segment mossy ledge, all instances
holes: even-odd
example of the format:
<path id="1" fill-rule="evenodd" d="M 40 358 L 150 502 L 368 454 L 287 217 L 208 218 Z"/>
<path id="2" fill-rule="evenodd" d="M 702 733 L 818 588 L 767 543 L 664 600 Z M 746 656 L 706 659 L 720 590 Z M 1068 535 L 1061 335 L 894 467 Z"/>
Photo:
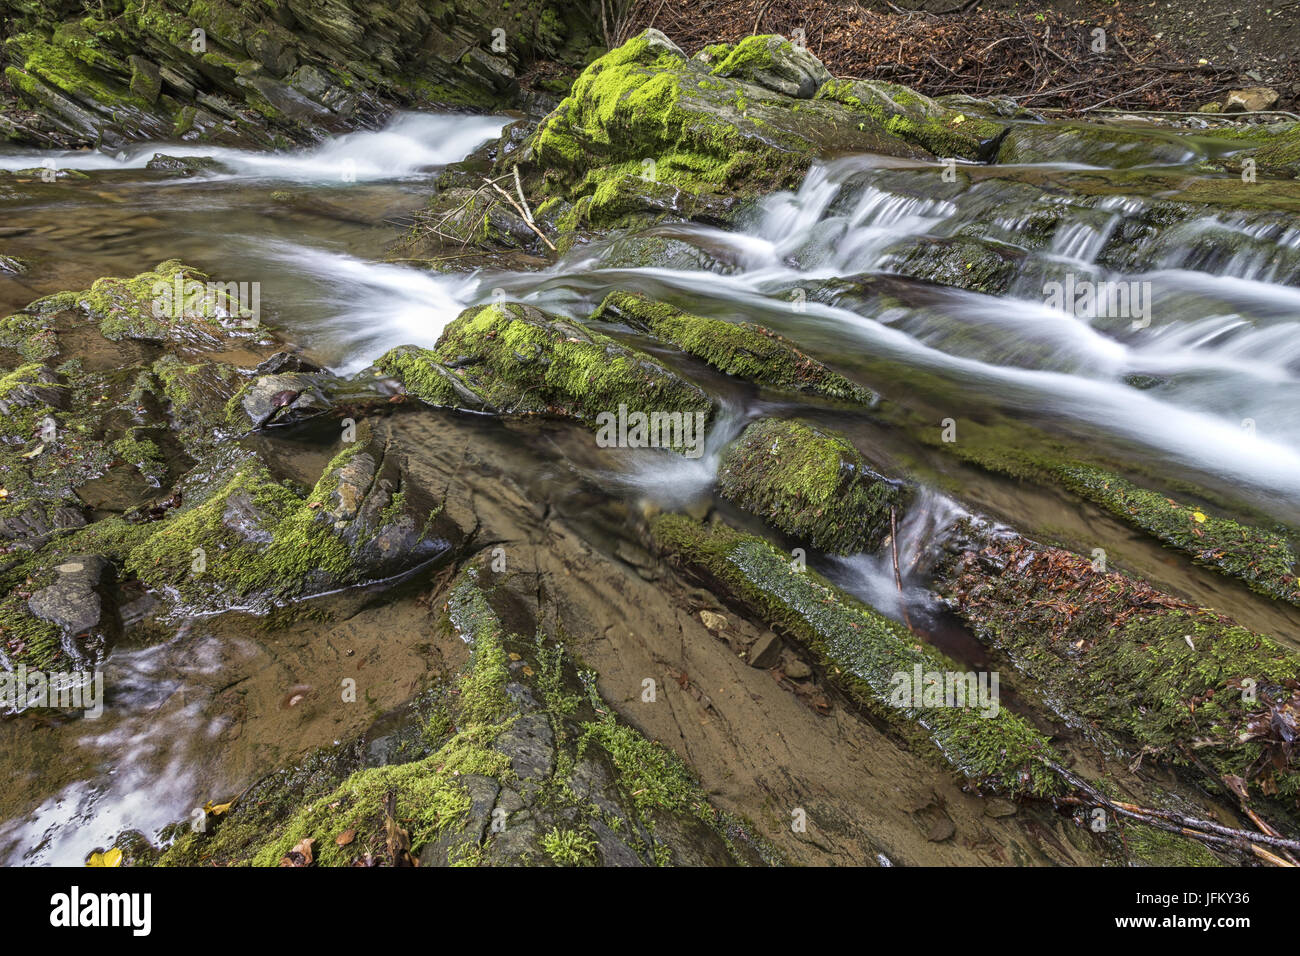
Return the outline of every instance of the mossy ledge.
<path id="1" fill-rule="evenodd" d="M 753 423 L 724 451 L 717 476 L 720 494 L 783 531 L 804 539 L 819 549 L 844 554 L 873 550 L 890 530 L 891 516 L 902 512 L 911 496 L 905 485 L 874 473 L 847 438 L 796 420 L 764 419 Z"/>
<path id="2" fill-rule="evenodd" d="M 1148 757 L 1208 773 L 1215 784 L 1226 775 L 1240 778 L 1259 794 L 1293 799 L 1300 795 L 1300 769 L 1284 736 L 1300 711 L 1300 659 L 1268 637 L 1247 630 L 1214 611 L 1188 604 L 1121 573 L 1098 571 L 1088 559 L 1060 549 L 1041 546 L 1015 535 L 994 532 L 970 525 L 976 546 L 954 556 L 941 569 L 936 584 L 952 607 L 984 641 L 1008 656 L 1067 718 L 1081 719 Z"/>
<path id="3" fill-rule="evenodd" d="M 621 404 L 634 411 L 711 415 L 713 402 L 703 390 L 649 356 L 581 325 L 518 303 L 505 304 L 469 309 L 448 325 L 432 350 L 406 346 L 388 352 L 377 364 L 383 372 L 400 380 L 408 393 L 432 405 L 487 411 L 498 414 L 545 414 L 573 418 L 594 426 L 601 412 L 616 413 Z"/>
<path id="4" fill-rule="evenodd" d="M 873 716 L 889 725 L 913 746 L 940 755 L 974 782 L 1015 794 L 1048 795 L 1061 792 L 1064 785 L 1044 761 L 1060 763 L 1046 738 L 1005 708 L 990 718 L 964 707 L 893 707 L 890 696 L 897 674 L 911 675 L 917 665 L 925 672 L 965 672 L 965 668 L 923 643 L 901 626 L 846 594 L 812 570 L 797 570 L 790 558 L 760 538 L 717 524 L 708 527 L 682 515 L 664 515 L 654 520 L 651 531 L 660 545 L 694 570 L 707 583 L 732 599 L 734 606 L 795 637 L 812 652 L 838 685 Z"/>
<path id="5" fill-rule="evenodd" d="M 878 398 L 872 391 L 854 383 L 801 351 L 787 339 L 758 324 L 746 322 L 734 323 L 688 313 L 636 293 L 613 292 L 609 294 L 592 316 L 592 320 L 619 321 L 638 327 L 729 374 L 767 387 L 804 395 L 812 395 L 868 406 L 875 404 Z"/>

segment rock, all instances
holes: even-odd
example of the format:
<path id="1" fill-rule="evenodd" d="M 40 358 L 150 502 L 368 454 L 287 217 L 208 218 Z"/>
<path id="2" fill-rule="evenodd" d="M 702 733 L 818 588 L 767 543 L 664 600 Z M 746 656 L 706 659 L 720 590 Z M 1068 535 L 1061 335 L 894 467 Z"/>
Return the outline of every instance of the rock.
<path id="1" fill-rule="evenodd" d="M 844 437 L 795 420 L 763 419 L 751 424 L 723 453 L 718 473 L 718 489 L 722 496 L 762 518 L 781 530 L 804 539 L 817 548 L 843 554 L 875 549 L 889 531 L 891 510 L 901 515 L 911 494 L 905 486 L 874 473 L 853 445 Z"/>
<path id="2" fill-rule="evenodd" d="M 107 636 L 104 631 L 105 604 L 100 591 L 112 566 L 103 557 L 91 554 L 70 555 L 53 570 L 57 576 L 53 583 L 33 593 L 27 603 L 32 615 L 62 628 L 64 650 L 75 660 L 85 660 L 84 638 L 101 641 Z"/>
<path id="3" fill-rule="evenodd" d="M 985 810 L 985 815 L 996 819 L 1012 816 L 1017 813 L 1017 806 L 1012 802 L 1002 798 L 995 798 L 986 799 Z"/>
<path id="4" fill-rule="evenodd" d="M 257 366 L 255 371 L 262 375 L 273 375 L 291 372 L 304 372 L 308 373 L 323 371 L 322 367 L 311 362 L 298 354 L 285 351 L 275 353 Z"/>
<path id="5" fill-rule="evenodd" d="M 802 681 L 809 679 L 813 675 L 813 671 L 803 659 L 797 656 L 791 655 L 787 655 L 783 669 L 784 674 L 793 680 Z"/>
<path id="6" fill-rule="evenodd" d="M 156 152 L 146 165 L 146 169 L 157 171 L 179 172 L 185 175 L 194 175 L 198 172 L 223 168 L 219 161 L 210 157 L 198 156 L 178 157 Z"/>
<path id="7" fill-rule="evenodd" d="M 468 309 L 446 327 L 433 350 L 407 346 L 389 351 L 377 364 L 377 369 L 400 380 L 410 394 L 430 404 L 508 414 L 542 414 L 569 416 L 604 432 L 612 431 L 602 414 L 616 417 L 621 405 L 626 413 L 677 415 L 680 427 L 642 428 L 643 447 L 667 447 L 686 452 L 685 416 L 690 416 L 693 436 L 698 415 L 708 416 L 713 411 L 710 397 L 699 387 L 647 354 L 579 324 L 516 302 Z M 618 443 L 618 434 L 605 436 Z"/>
<path id="8" fill-rule="evenodd" d="M 720 60 L 710 71 L 713 75 L 744 80 L 796 99 L 810 99 L 832 76 L 825 66 L 804 47 L 797 47 L 783 37 L 775 35 L 747 37 L 725 56 L 715 52 L 711 58 Z"/>
<path id="9" fill-rule="evenodd" d="M 708 610 L 700 610 L 699 615 L 701 620 L 708 629 L 715 632 L 721 631 L 726 629 L 728 625 L 727 617 Z"/>
<path id="10" fill-rule="evenodd" d="M 767 669 L 773 667 L 780 661 L 783 650 L 782 640 L 773 631 L 768 631 L 761 635 L 750 649 L 748 655 L 748 663 L 755 668 Z"/>
<path id="11" fill-rule="evenodd" d="M 1223 112 L 1231 113 L 1244 112 L 1256 112 L 1270 109 L 1276 105 L 1279 99 L 1278 91 L 1270 87 L 1260 86 L 1231 91 L 1227 94 L 1224 104 Z"/>

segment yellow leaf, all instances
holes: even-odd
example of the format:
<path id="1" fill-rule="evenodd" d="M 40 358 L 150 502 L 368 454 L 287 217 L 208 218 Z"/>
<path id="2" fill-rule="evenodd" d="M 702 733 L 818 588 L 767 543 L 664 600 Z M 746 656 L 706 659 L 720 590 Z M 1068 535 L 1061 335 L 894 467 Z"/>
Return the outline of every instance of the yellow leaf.
<path id="1" fill-rule="evenodd" d="M 85 865 L 92 867 L 120 867 L 122 860 L 122 851 L 115 847 L 104 853 L 93 852 Z"/>
<path id="2" fill-rule="evenodd" d="M 1198 510 L 1194 511 L 1192 516 L 1194 520 L 1198 523 L 1203 523 L 1207 520 L 1207 516 Z"/>
<path id="3" fill-rule="evenodd" d="M 205 813 L 215 816 L 221 816 L 228 812 L 234 804 L 233 800 L 223 804 L 214 804 L 210 799 L 204 806 Z"/>

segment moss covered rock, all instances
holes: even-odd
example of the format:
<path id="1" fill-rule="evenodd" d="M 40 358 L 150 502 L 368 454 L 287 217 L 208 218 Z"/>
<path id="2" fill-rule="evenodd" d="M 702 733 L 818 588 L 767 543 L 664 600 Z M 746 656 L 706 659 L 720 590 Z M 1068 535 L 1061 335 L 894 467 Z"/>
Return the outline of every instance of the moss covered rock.
<path id="1" fill-rule="evenodd" d="M 962 550 L 942 568 L 938 584 L 954 609 L 982 639 L 1010 657 L 1066 716 L 1084 721 L 1153 759 L 1211 772 L 1215 784 L 1222 775 L 1238 776 L 1261 795 L 1300 796 L 1300 773 L 1290 743 L 1300 710 L 1300 658 L 1268 637 L 1249 631 L 1211 610 L 1195 606 L 1120 573 L 1100 571 L 1089 560 L 1061 549 L 1039 546 L 1016 535 L 973 528 L 976 547 Z"/>
<path id="2" fill-rule="evenodd" d="M 794 420 L 764 419 L 750 425 L 724 452 L 717 477 L 721 495 L 759 516 L 781 530 L 806 540 L 816 548 L 842 554 L 874 550 L 889 532 L 892 514 L 901 513 L 910 496 L 904 486 L 874 473 L 847 438 Z"/>
<path id="3" fill-rule="evenodd" d="M 644 177 L 699 197 L 740 192 L 751 194 L 796 184 L 815 157 L 839 151 L 871 152 L 921 157 L 927 153 L 891 135 L 872 119 L 831 101 L 795 99 L 743 80 L 714 73 L 723 66 L 689 58 L 666 37 L 652 28 L 592 63 L 575 83 L 568 97 L 544 121 L 520 158 L 548 196 L 605 205 L 627 177 Z M 757 37 L 743 43 L 729 58 L 737 76 L 748 75 L 741 60 L 784 42 L 777 38 Z"/>
<path id="4" fill-rule="evenodd" d="M 639 294 L 616 292 L 608 295 L 591 318 L 599 320 L 621 321 L 642 329 L 728 374 L 779 390 L 870 405 L 878 398 L 869 390 L 851 382 L 801 351 L 789 340 L 757 324 L 745 322 L 734 323 L 687 313 Z"/>
<path id="5" fill-rule="evenodd" d="M 574 418 L 594 425 L 601 412 L 616 413 L 621 404 L 634 411 L 710 415 L 713 404 L 706 393 L 653 358 L 586 327 L 517 303 L 469 309 L 447 326 L 433 350 L 405 346 L 387 353 L 377 364 L 381 370 L 399 379 L 409 393 L 430 404 L 489 411 L 499 414 L 551 414 Z"/>
<path id="6" fill-rule="evenodd" d="M 845 79 L 828 81 L 817 91 L 818 98 L 834 101 L 871 117 L 882 124 L 888 132 L 924 148 L 939 157 L 954 157 L 977 161 L 990 161 L 996 154 L 1000 143 L 1010 128 L 1009 124 L 988 117 L 991 109 L 977 101 L 960 108 L 945 106 L 902 85 L 882 81 Z"/>
<path id="7" fill-rule="evenodd" d="M 922 642 L 904 628 L 836 588 L 817 573 L 796 567 L 789 557 L 761 539 L 718 524 L 707 527 L 683 516 L 667 515 L 656 519 L 651 528 L 657 541 L 750 616 L 792 635 L 812 651 L 836 683 L 872 714 L 885 721 L 913 745 L 942 757 L 973 781 L 1010 792 L 1045 795 L 1062 791 L 1062 784 L 1044 762 L 1059 762 L 1046 738 L 1004 707 L 991 716 L 971 707 L 909 706 L 892 694 L 914 674 L 958 673 L 966 670 Z"/>
<path id="8" fill-rule="evenodd" d="M 537 593 L 527 576 L 499 579 L 478 559 L 453 582 L 446 603 L 446 628 L 472 645 L 472 660 L 449 693 L 434 694 L 432 706 L 414 709 L 404 731 L 414 760 L 376 764 L 365 759 L 359 745 L 320 755 L 257 786 L 201 834 L 186 833 L 157 860 L 160 865 L 228 864 L 281 865 L 310 840 L 316 866 L 380 865 L 463 866 L 491 865 L 604 866 L 761 864 L 768 850 L 750 837 L 746 825 L 714 808 L 682 760 L 617 718 L 595 691 L 594 674 L 579 671 L 563 645 L 534 628 L 521 635 L 507 625 Z M 395 852 L 388 836 L 399 825 L 410 844 Z"/>

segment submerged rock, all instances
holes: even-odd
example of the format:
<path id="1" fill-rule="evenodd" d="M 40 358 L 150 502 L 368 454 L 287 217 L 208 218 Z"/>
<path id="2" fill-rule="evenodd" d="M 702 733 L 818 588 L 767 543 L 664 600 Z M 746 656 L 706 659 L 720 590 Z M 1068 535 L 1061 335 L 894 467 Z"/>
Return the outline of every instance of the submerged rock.
<path id="1" fill-rule="evenodd" d="M 874 473 L 848 439 L 798 421 L 764 418 L 752 424 L 724 452 L 718 472 L 718 489 L 723 496 L 759 516 L 781 530 L 807 541 L 816 548 L 842 554 L 874 550 L 890 531 L 891 513 L 900 515 L 910 496 L 905 486 Z"/>

